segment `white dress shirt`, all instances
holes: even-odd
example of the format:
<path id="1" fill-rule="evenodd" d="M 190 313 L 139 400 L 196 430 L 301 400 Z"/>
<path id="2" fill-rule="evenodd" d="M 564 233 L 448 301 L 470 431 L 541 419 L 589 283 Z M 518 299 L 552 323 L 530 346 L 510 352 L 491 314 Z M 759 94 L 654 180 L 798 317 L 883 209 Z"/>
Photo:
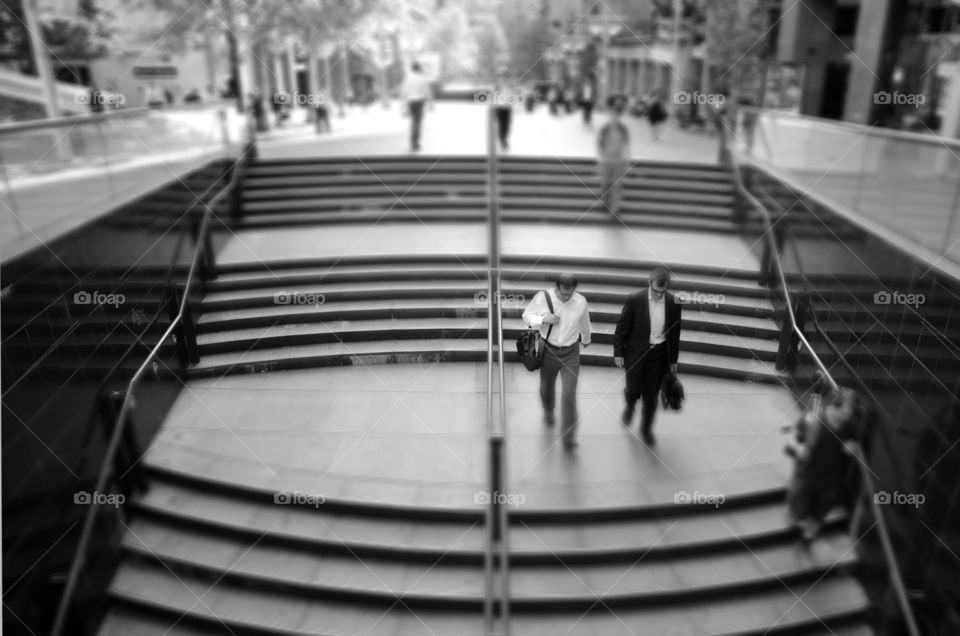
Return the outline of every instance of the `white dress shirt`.
<path id="1" fill-rule="evenodd" d="M 650 339 L 649 343 L 651 346 L 666 342 L 665 331 L 665 313 L 666 297 L 665 293 L 658 301 L 654 298 L 652 291 L 648 290 L 648 302 L 650 318 Z"/>
<path id="2" fill-rule="evenodd" d="M 431 92 L 429 80 L 420 72 L 412 72 L 412 70 L 403 83 L 402 93 L 404 100 L 408 102 L 415 101 L 428 101 L 431 97 Z"/>
<path id="3" fill-rule="evenodd" d="M 570 346 L 580 340 L 585 346 L 591 344 L 591 326 L 587 302 L 581 294 L 574 292 L 569 300 L 565 304 L 557 298 L 555 289 L 548 290 L 554 309 L 552 313 L 560 318 L 559 323 L 552 325 L 543 323 L 543 319 L 550 311 L 546 301 L 545 292 L 538 292 L 524 312 L 522 317 L 525 323 L 534 328 L 538 328 L 542 337 L 546 338 L 548 330 L 553 327 L 548 343 L 560 347 Z"/>

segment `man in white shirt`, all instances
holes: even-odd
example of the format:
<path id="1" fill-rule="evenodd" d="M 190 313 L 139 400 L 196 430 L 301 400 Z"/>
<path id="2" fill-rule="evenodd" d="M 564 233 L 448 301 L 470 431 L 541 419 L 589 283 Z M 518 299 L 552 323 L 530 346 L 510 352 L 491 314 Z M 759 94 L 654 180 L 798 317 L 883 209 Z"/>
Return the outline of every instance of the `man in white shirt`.
<path id="1" fill-rule="evenodd" d="M 432 93 L 428 79 L 423 75 L 421 65 L 414 61 L 411 65 L 411 72 L 405 79 L 402 90 L 403 99 L 407 105 L 408 112 L 411 118 L 411 150 L 420 150 L 420 135 L 425 103 L 432 102 Z"/>
<path id="2" fill-rule="evenodd" d="M 625 368 L 626 381 L 625 394 L 626 406 L 622 416 L 622 424 L 629 427 L 633 418 L 636 402 L 642 398 L 641 433 L 645 442 L 651 446 L 654 442 L 652 428 L 662 382 L 668 370 L 676 374 L 680 342 L 681 320 L 681 306 L 669 292 L 670 274 L 665 268 L 655 268 L 649 276 L 649 287 L 629 295 L 626 300 L 616 327 L 614 337 L 614 361 L 617 367 Z"/>
<path id="3" fill-rule="evenodd" d="M 567 451 L 578 445 L 575 437 L 578 420 L 576 398 L 580 361 L 580 347 L 587 347 L 591 342 L 591 327 L 587 302 L 583 296 L 575 291 L 578 283 L 576 277 L 571 274 L 562 274 L 557 278 L 555 289 L 538 292 L 524 312 L 523 319 L 530 327 L 539 329 L 545 343 L 545 352 L 540 372 L 540 395 L 544 413 L 544 420 L 547 425 L 554 425 L 555 393 L 556 378 L 559 373 L 562 383 L 561 407 L 562 411 L 562 426 L 561 437 Z M 553 306 L 552 312 L 547 302 L 547 293 Z"/>

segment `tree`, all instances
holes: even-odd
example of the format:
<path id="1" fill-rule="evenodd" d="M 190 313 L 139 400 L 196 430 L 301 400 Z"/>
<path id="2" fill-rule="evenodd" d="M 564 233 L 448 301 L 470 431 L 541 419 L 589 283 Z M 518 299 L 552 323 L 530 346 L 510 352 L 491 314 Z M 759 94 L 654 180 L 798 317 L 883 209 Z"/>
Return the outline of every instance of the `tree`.
<path id="1" fill-rule="evenodd" d="M 712 0 L 706 7 L 706 26 L 707 58 L 718 73 L 716 91 L 724 87 L 725 101 L 725 118 L 720 145 L 720 160 L 728 161 L 728 145 L 747 79 L 757 80 L 762 73 L 762 67 L 772 49 L 769 39 L 769 14 L 766 4 L 761 0 Z"/>
<path id="2" fill-rule="evenodd" d="M 100 7 L 96 0 L 80 0 L 76 14 L 43 14 L 39 15 L 43 41 L 54 60 L 89 60 L 105 55 L 114 42 L 118 29 L 115 14 Z M 0 59 L 17 63 L 22 71 L 31 74 L 36 74 L 26 30 L 22 0 L 11 0 L 0 4 Z"/>

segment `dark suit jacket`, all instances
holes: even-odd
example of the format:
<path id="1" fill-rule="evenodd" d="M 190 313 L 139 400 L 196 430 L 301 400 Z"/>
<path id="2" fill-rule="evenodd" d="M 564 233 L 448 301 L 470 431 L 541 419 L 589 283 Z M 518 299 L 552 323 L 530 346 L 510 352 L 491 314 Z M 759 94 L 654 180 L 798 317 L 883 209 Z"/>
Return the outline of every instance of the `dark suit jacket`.
<path id="1" fill-rule="evenodd" d="M 650 330 L 650 321 L 648 287 L 636 292 L 628 295 L 617 324 L 614 336 L 614 357 L 625 357 L 625 367 L 629 369 L 649 350 Z M 665 301 L 665 332 L 668 361 L 675 364 L 678 360 L 681 328 L 681 305 L 677 303 L 673 295 L 668 292 Z"/>

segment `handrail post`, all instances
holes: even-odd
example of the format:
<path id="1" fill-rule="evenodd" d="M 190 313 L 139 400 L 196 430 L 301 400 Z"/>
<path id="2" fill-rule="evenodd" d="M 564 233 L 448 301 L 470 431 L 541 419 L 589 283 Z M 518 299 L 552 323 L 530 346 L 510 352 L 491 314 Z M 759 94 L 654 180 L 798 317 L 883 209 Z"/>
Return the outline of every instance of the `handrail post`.
<path id="1" fill-rule="evenodd" d="M 189 290 L 185 284 L 178 284 L 179 293 L 181 300 L 181 319 L 178 328 L 181 339 L 181 344 L 180 348 L 181 356 L 181 360 L 185 366 L 188 364 L 196 364 L 200 360 L 197 343 L 196 334 L 196 326 L 194 323 L 190 300 L 188 296 Z"/>
<path id="2" fill-rule="evenodd" d="M 199 361 L 195 326 L 190 305 L 190 292 L 192 284 L 202 266 L 204 243 L 197 242 L 186 281 L 178 286 L 169 284 L 165 289 L 164 303 L 171 313 L 171 322 L 129 381 L 116 422 L 110 436 L 96 484 L 95 493 L 104 491 L 128 423 L 134 403 L 133 396 L 140 381 L 150 364 L 158 355 L 169 338 L 177 338 L 177 349 L 184 367 L 189 362 Z M 76 592 L 81 571 L 87 559 L 87 553 L 96 519 L 95 510 L 102 503 L 92 502 L 84 518 L 80 537 L 71 562 L 64 589 L 59 600 L 50 636 L 61 636 Z M 208 221 L 213 209 L 231 192 L 224 187 L 206 206 L 200 223 L 196 231 L 197 238 L 205 236 L 208 231 Z M 241 172 L 235 172 L 231 177 L 228 187 L 236 187 Z M 182 295 L 177 292 L 179 287 L 183 288 Z M 179 309 L 172 313 L 179 303 Z"/>

